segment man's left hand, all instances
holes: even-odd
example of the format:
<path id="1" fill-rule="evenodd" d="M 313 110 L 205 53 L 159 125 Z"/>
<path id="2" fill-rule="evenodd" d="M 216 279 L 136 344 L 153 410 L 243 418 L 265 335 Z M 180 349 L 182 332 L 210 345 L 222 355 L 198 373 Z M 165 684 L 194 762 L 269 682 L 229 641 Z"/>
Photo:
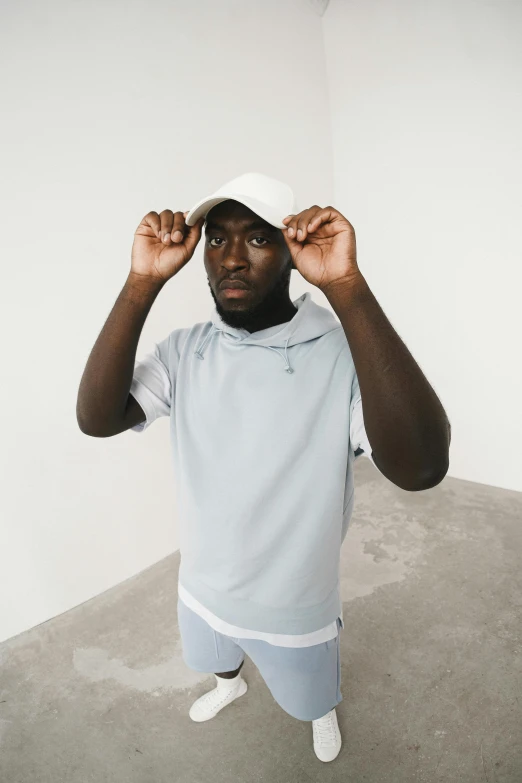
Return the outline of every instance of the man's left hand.
<path id="1" fill-rule="evenodd" d="M 356 257 L 356 241 L 354 228 L 339 211 L 330 206 L 323 208 L 315 205 L 295 215 L 289 215 L 281 221 L 287 226 L 283 233 L 295 266 L 307 281 L 324 291 L 326 287 L 333 283 L 349 283 L 357 281 L 361 276 Z M 289 233 L 293 229 L 293 236 Z"/>

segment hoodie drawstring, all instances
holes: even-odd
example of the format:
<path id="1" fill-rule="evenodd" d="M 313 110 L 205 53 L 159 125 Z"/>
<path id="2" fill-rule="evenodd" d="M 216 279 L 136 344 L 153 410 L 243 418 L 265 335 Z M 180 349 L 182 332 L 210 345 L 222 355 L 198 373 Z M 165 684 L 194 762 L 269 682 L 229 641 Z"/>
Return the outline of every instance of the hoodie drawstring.
<path id="1" fill-rule="evenodd" d="M 194 354 L 197 358 L 202 360 L 204 359 L 203 352 L 207 343 L 215 333 L 225 331 L 212 324 L 212 326 L 200 347 L 195 349 Z M 294 372 L 294 371 L 290 365 L 287 350 L 288 342 L 290 338 L 288 336 L 284 349 L 285 355 L 283 356 L 279 350 L 271 346 L 258 346 L 261 347 L 268 348 L 275 351 L 285 362 L 285 371 L 290 374 Z"/>
<path id="2" fill-rule="evenodd" d="M 290 338 L 289 336 L 284 347 L 285 355 L 284 359 L 286 362 L 285 368 L 284 368 L 286 372 L 290 374 L 294 372 L 294 371 L 290 365 L 287 353 L 287 345 Z M 283 358 L 279 350 L 274 347 L 270 346 L 260 346 L 263 347 L 268 348 L 277 352 L 280 357 Z"/>
<path id="3" fill-rule="evenodd" d="M 208 341 L 213 335 L 217 331 L 223 331 L 216 328 L 213 323 L 212 326 L 202 344 L 200 348 L 196 348 L 194 352 L 197 358 L 202 360 L 204 359 L 203 355 L 203 351 Z"/>

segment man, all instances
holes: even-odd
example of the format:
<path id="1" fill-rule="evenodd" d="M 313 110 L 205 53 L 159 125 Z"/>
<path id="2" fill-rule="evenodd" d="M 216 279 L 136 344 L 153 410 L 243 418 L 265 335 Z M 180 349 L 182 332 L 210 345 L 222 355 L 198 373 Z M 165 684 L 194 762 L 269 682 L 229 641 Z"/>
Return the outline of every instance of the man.
<path id="1" fill-rule="evenodd" d="M 342 746 L 335 708 L 341 700 L 339 630 L 344 627 L 339 589 L 339 558 L 354 503 L 353 460 L 364 452 L 390 481 L 407 491 L 421 491 L 441 482 L 449 466 L 450 425 L 440 401 L 382 311 L 357 265 L 354 228 L 336 208 L 314 206 L 297 213 L 291 188 L 262 174 L 249 173 L 230 181 L 186 212 L 148 212 L 135 233 L 129 277 L 89 357 L 79 390 L 77 416 L 83 433 L 106 438 L 127 430 L 142 432 L 159 416 L 169 416 L 181 535 L 178 595 L 178 617 L 185 663 L 195 670 L 215 673 L 217 687 L 194 702 L 189 715 L 195 721 L 208 720 L 248 689 L 240 672 L 246 653 L 255 663 L 276 701 L 293 717 L 312 722 L 315 755 L 324 762 L 336 758 Z M 144 321 L 161 288 L 190 260 L 199 241 L 205 219 L 204 265 L 215 306 L 210 320 L 174 330 L 141 362 L 134 361 Z M 309 292 L 292 302 L 288 293 L 292 267 L 325 294 L 335 314 L 313 302 Z"/>

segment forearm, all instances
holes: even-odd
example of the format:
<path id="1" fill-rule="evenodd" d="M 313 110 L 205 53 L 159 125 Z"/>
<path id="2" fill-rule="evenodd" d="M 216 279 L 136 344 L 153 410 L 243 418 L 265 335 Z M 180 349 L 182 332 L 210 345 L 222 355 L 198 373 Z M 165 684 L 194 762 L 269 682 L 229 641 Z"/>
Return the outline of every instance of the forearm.
<path id="1" fill-rule="evenodd" d="M 443 406 L 411 354 L 391 325 L 364 278 L 361 274 L 349 285 L 344 283 L 330 286 L 324 292 L 342 324 L 354 362 L 359 382 L 366 430 L 376 465 L 392 482 L 405 489 L 411 490 L 426 489 L 440 482 L 447 471 L 449 460 L 450 427 Z"/>
<path id="2" fill-rule="evenodd" d="M 79 387 L 76 413 L 80 429 L 87 434 L 98 435 L 111 431 L 124 416 L 134 370 L 138 342 L 147 316 L 157 296 L 162 288 L 162 284 L 129 272 L 128 277 L 99 335 L 89 356 Z"/>

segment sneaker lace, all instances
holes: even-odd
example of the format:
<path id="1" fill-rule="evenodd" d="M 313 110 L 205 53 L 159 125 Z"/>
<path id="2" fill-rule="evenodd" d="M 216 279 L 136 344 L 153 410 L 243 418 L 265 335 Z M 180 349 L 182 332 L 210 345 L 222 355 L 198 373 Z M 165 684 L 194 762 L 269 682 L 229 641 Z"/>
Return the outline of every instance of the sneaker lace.
<path id="1" fill-rule="evenodd" d="M 316 734 L 316 738 L 323 744 L 330 744 L 334 745 L 336 742 L 336 733 L 333 713 L 329 713 L 328 715 L 314 722 L 314 729 Z"/>
<path id="2" fill-rule="evenodd" d="M 212 704 L 215 708 L 225 701 L 230 698 L 234 689 L 223 692 L 216 688 L 206 694 L 203 701 L 207 704 Z"/>

